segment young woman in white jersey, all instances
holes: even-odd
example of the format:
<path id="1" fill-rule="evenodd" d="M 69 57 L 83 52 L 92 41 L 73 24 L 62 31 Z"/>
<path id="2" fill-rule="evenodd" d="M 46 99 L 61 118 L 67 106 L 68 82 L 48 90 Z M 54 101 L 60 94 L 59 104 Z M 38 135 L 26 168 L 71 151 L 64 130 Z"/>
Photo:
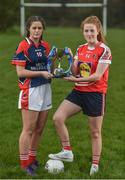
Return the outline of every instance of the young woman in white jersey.
<path id="1" fill-rule="evenodd" d="M 75 84 L 73 91 L 71 92 L 61 104 L 55 113 L 53 117 L 54 122 L 56 129 L 61 141 L 63 149 L 62 151 L 56 154 L 49 154 L 49 158 L 54 159 L 60 159 L 60 160 L 72 162 L 74 157 L 70 143 L 69 133 L 65 123 L 66 119 L 82 111 L 87 115 L 89 124 L 91 137 L 92 147 L 92 164 L 90 170 L 90 175 L 97 173 L 99 169 L 99 164 L 102 148 L 102 137 L 101 132 L 103 120 L 105 104 L 105 100 L 107 88 L 108 74 L 109 64 L 111 64 L 111 54 L 110 50 L 104 43 L 105 41 L 100 20 L 95 16 L 90 16 L 85 19 L 81 24 L 82 33 L 87 43 L 78 47 L 76 55 L 74 57 L 74 61 L 72 69 L 73 76 L 63 78 L 67 81 L 74 82 Z"/>

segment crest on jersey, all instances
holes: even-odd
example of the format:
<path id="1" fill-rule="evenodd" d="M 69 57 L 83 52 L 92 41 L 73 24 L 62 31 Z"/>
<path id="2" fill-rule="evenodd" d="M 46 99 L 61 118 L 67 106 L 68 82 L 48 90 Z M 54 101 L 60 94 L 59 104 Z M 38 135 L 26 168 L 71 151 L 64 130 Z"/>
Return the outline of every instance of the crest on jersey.
<path id="1" fill-rule="evenodd" d="M 83 77 L 89 77 L 91 73 L 91 63 L 86 63 L 80 62 L 79 64 L 79 68 L 80 76 Z"/>

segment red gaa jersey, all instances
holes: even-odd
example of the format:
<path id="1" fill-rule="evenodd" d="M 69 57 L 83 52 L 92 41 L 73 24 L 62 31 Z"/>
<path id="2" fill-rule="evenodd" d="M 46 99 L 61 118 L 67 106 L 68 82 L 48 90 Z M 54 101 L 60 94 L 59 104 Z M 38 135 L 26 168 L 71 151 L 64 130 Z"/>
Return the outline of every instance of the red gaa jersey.
<path id="1" fill-rule="evenodd" d="M 77 65 L 78 70 L 78 74 L 82 77 L 87 77 L 95 73 L 98 63 L 106 63 L 111 64 L 111 60 L 112 58 L 110 49 L 103 43 L 99 42 L 97 46 L 96 47 L 91 49 L 92 48 L 88 47 L 88 44 L 81 45 L 77 50 L 77 53 L 75 57 L 78 59 L 78 67 Z M 106 93 L 107 89 L 108 75 L 109 68 L 107 68 L 107 69 L 104 73 L 100 80 L 99 80 L 95 82 L 83 82 L 75 83 L 75 85 L 74 89 L 83 92 L 95 92 Z"/>

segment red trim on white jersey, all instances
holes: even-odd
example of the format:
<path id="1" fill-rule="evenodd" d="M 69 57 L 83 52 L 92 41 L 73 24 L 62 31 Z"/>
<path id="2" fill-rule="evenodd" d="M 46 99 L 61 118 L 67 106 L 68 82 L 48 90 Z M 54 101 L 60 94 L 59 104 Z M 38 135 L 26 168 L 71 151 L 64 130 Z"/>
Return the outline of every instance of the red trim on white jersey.
<path id="1" fill-rule="evenodd" d="M 24 109 L 28 109 L 29 105 L 29 89 L 24 89 L 26 90 L 22 90 L 22 93 L 20 99 L 21 97 L 21 108 Z"/>

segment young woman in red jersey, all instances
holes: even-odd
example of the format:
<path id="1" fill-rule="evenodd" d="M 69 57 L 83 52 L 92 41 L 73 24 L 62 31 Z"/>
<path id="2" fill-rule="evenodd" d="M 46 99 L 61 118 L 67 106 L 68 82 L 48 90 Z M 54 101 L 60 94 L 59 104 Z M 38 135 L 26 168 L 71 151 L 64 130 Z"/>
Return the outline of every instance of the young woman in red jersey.
<path id="1" fill-rule="evenodd" d="M 74 82 L 75 84 L 74 88 L 72 91 L 61 104 L 55 113 L 53 118 L 56 129 L 61 140 L 62 145 L 63 149 L 62 151 L 56 154 L 49 154 L 50 159 L 60 159 L 60 160 L 72 162 L 74 157 L 72 152 L 68 130 L 65 123 L 66 119 L 82 111 L 87 115 L 90 129 L 92 146 L 92 164 L 90 170 L 90 176 L 98 172 L 99 168 L 99 163 L 102 147 L 102 139 L 101 132 L 104 113 L 105 104 L 105 100 L 107 87 L 109 64 L 111 64 L 111 54 L 110 49 L 103 43 L 105 42 L 104 37 L 102 30 L 102 26 L 100 20 L 95 16 L 90 16 L 85 19 L 81 24 L 82 33 L 86 41 L 86 44 L 81 45 L 78 47 L 76 55 L 74 57 L 74 61 L 72 69 L 73 76 L 63 78 L 67 81 Z"/>
<path id="2" fill-rule="evenodd" d="M 16 65 L 16 69 L 19 80 L 20 93 L 18 106 L 22 113 L 22 118 L 23 126 L 19 141 L 19 147 L 21 167 L 30 175 L 33 176 L 35 175 L 35 170 L 38 166 L 38 162 L 36 159 L 36 155 L 41 135 L 43 131 L 47 118 L 48 114 L 48 110 L 52 107 L 51 98 L 51 90 L 50 83 L 52 75 L 47 69 L 47 57 L 50 51 L 50 47 L 48 43 L 42 38 L 45 27 L 45 22 L 41 17 L 37 16 L 32 16 L 27 20 L 26 27 L 26 31 L 27 35 L 25 39 L 20 42 L 18 46 L 15 54 L 12 61 L 12 64 Z"/>

